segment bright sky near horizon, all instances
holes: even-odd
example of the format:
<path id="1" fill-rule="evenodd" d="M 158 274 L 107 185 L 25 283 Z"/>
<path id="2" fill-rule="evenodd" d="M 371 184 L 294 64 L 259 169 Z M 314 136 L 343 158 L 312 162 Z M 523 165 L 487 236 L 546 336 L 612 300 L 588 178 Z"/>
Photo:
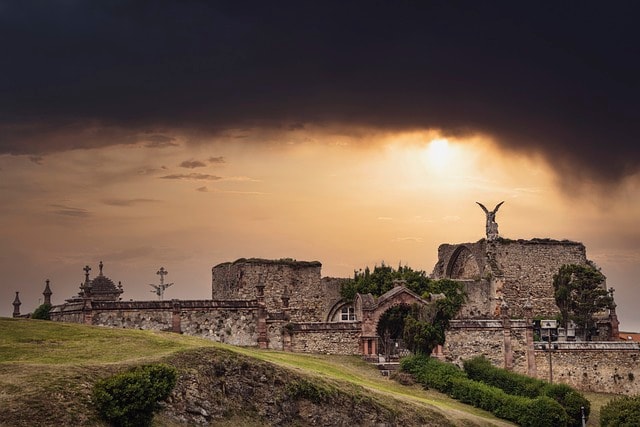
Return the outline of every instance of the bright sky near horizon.
<path id="1" fill-rule="evenodd" d="M 384 262 L 432 272 L 440 243 L 474 242 L 483 237 L 485 218 L 476 201 L 491 207 L 505 200 L 497 216 L 501 235 L 512 239 L 549 238 L 581 241 L 615 289 L 622 329 L 640 331 L 639 289 L 640 265 L 640 84 L 639 4 L 493 2 L 296 2 L 219 1 L 215 2 L 55 1 L 0 1 L 0 47 L 3 52 L 0 93 L 0 316 L 10 316 L 15 291 L 19 291 L 25 313 L 37 307 L 47 277 L 57 303 L 77 293 L 87 263 L 94 271 L 102 259 L 106 276 L 123 283 L 126 299 L 152 299 L 159 266 L 169 270 L 166 298 L 210 298 L 211 266 L 242 257 L 283 258 L 321 261 L 324 275 L 350 277 L 354 270 Z"/>
<path id="2" fill-rule="evenodd" d="M 83 277 L 82 266 L 89 264 L 96 275 L 98 261 L 105 261 L 105 274 L 116 281 L 123 281 L 126 299 L 155 299 L 148 284 L 158 282 L 155 273 L 161 265 L 170 272 L 167 280 L 176 284 L 166 292 L 166 298 L 209 298 L 211 266 L 242 257 L 287 258 L 322 261 L 324 276 L 350 277 L 354 270 L 385 262 L 393 265 L 406 264 L 429 273 L 436 262 L 438 244 L 476 241 L 484 236 L 484 214 L 474 201 L 492 206 L 503 200 L 507 201 L 497 215 L 501 236 L 517 239 L 533 237 L 577 240 L 586 244 L 589 258 L 602 267 L 616 293 L 623 329 L 640 330 L 640 318 L 634 309 L 639 255 L 635 245 L 634 222 L 640 212 L 637 180 L 630 180 L 606 208 L 591 195 L 569 198 L 559 189 L 552 171 L 539 159 L 501 153 L 491 141 L 480 139 L 457 141 L 433 137 L 433 132 L 369 135 L 366 147 L 345 136 L 298 131 L 276 137 L 268 144 L 248 142 L 237 145 L 214 142 L 195 146 L 179 142 L 160 147 L 148 142 L 56 153 L 34 162 L 26 156 L 3 156 L 0 165 L 5 178 L 3 216 L 5 245 L 0 249 L 0 265 L 4 278 L 1 315 L 10 315 L 13 292 L 20 290 L 24 313 L 34 309 L 40 301 L 45 279 L 50 279 L 56 303 L 75 294 Z"/>

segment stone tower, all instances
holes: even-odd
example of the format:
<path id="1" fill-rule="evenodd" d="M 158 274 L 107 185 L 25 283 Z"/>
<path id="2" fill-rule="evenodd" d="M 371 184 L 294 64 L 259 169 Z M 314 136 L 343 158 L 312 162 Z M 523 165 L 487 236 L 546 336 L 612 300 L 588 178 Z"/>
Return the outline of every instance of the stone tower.
<path id="1" fill-rule="evenodd" d="M 13 317 L 19 317 L 20 315 L 20 308 L 21 302 L 19 298 L 19 293 L 20 292 L 16 291 L 16 295 L 14 300 L 13 303 L 14 309 L 13 313 Z"/>
<path id="2" fill-rule="evenodd" d="M 48 278 L 45 282 L 46 284 L 45 288 L 43 292 L 44 300 L 44 304 L 52 305 L 51 304 L 51 298 L 52 292 L 49 285 L 50 284 L 50 280 Z"/>

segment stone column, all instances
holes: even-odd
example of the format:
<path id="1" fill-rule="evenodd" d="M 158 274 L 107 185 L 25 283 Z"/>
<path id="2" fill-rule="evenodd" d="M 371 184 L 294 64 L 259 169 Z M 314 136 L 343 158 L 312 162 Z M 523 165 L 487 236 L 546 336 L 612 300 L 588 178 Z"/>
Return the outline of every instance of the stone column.
<path id="1" fill-rule="evenodd" d="M 533 335 L 533 329 L 532 318 L 533 306 L 530 299 L 528 299 L 523 307 L 523 310 L 525 315 L 526 331 L 525 329 L 526 343 L 527 365 L 527 371 L 528 375 L 534 378 L 537 378 L 537 369 L 536 365 L 534 344 Z"/>
<path id="2" fill-rule="evenodd" d="M 46 279 L 45 284 L 46 282 L 45 288 L 43 292 L 44 300 L 44 304 L 52 305 L 51 304 L 51 298 L 52 292 L 50 288 L 50 280 L 48 279 Z"/>
<path id="3" fill-rule="evenodd" d="M 504 355 L 504 368 L 510 371 L 513 367 L 513 358 L 511 338 L 511 321 L 509 317 L 509 308 L 505 300 L 501 305 L 501 313 L 503 325 L 504 345 L 503 351 Z"/>
<path id="4" fill-rule="evenodd" d="M 83 323 L 88 325 L 92 325 L 92 300 L 89 298 L 84 298 L 83 305 L 82 314 L 83 312 Z"/>
<path id="5" fill-rule="evenodd" d="M 257 293 L 258 317 L 257 327 L 258 333 L 258 345 L 260 349 L 268 349 L 267 323 L 266 325 L 267 316 L 267 312 L 265 303 L 264 298 L 264 290 L 265 284 L 260 283 L 256 285 Z"/>
<path id="6" fill-rule="evenodd" d="M 14 300 L 13 303 L 14 308 L 13 315 L 14 318 L 20 316 L 20 310 L 21 302 L 19 298 L 19 293 L 20 292 L 16 291 L 16 295 Z"/>
<path id="7" fill-rule="evenodd" d="M 613 299 L 614 292 L 614 288 L 610 288 L 609 290 L 612 300 L 610 311 L 610 316 L 609 316 L 611 328 L 609 340 L 616 341 L 619 339 L 619 322 L 616 311 L 617 306 Z"/>
<path id="8" fill-rule="evenodd" d="M 172 324 L 171 328 L 172 332 L 178 333 L 182 333 L 181 328 L 181 319 L 180 315 L 181 309 L 180 301 L 176 299 L 172 299 Z"/>

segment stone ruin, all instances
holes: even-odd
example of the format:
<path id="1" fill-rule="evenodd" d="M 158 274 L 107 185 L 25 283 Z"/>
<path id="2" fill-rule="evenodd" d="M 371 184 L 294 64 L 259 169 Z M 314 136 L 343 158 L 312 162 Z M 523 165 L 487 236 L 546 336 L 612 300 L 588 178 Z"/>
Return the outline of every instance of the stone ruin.
<path id="1" fill-rule="evenodd" d="M 288 259 L 272 260 L 249 258 L 220 264 L 212 267 L 212 289 L 211 300 L 121 301 L 122 288 L 104 275 L 101 261 L 98 276 L 90 280 L 87 266 L 79 294 L 52 308 L 51 320 L 113 327 L 170 331 L 197 336 L 231 344 L 288 351 L 333 354 L 358 354 L 375 361 L 379 352 L 378 320 L 388 309 L 399 305 L 430 304 L 400 283 L 381 297 L 358 294 L 353 302 L 344 301 L 340 295 L 341 284 L 348 279 L 321 277 L 321 262 Z M 543 378 L 551 377 L 583 390 L 630 394 L 640 392 L 634 378 L 640 378 L 640 346 L 618 339 L 618 322 L 614 306 L 600 316 L 595 342 L 561 340 L 550 345 L 534 339 L 534 318 L 553 319 L 559 312 L 553 296 L 553 277 L 564 264 L 590 265 L 583 243 L 547 239 L 515 240 L 501 238 L 497 233 L 495 214 L 502 203 L 490 212 L 483 207 L 487 216 L 487 237 L 474 243 L 444 244 L 438 248 L 438 259 L 431 276 L 436 279 L 449 278 L 463 283 L 469 298 L 447 333 L 444 348 L 439 349 L 437 356 L 456 363 L 482 353 L 498 366 Z M 19 316 L 20 301 L 16 293 L 13 316 Z M 50 299 L 51 291 L 47 281 L 45 297 Z M 548 360 L 550 353 L 555 360 L 552 370 Z"/>

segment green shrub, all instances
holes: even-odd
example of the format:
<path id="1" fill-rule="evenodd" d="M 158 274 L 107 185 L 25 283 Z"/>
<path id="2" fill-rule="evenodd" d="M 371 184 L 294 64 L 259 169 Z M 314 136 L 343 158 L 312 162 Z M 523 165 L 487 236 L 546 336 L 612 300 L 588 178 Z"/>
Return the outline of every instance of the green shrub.
<path id="1" fill-rule="evenodd" d="M 444 393 L 449 393 L 451 386 L 451 380 L 454 378 L 466 378 L 466 374 L 456 366 L 450 363 L 442 362 L 437 359 L 422 355 L 408 357 L 401 359 L 401 369 L 411 374 L 424 386 L 428 388 L 433 388 Z"/>
<path id="2" fill-rule="evenodd" d="M 460 401 L 488 411 L 499 417 L 526 427 L 543 427 L 550 426 L 559 427 L 566 426 L 568 417 L 565 411 L 559 403 L 549 397 L 543 396 L 533 399 L 521 396 L 511 395 L 498 388 L 465 378 L 452 378 L 450 396 Z"/>
<path id="3" fill-rule="evenodd" d="M 585 407 L 585 419 L 588 419 L 590 411 L 590 403 L 584 396 L 567 385 L 563 384 L 550 384 L 545 381 L 512 372 L 493 366 L 490 361 L 483 356 L 478 356 L 464 362 L 464 369 L 468 377 L 474 380 L 482 382 L 499 388 L 508 394 L 532 398 L 536 398 L 540 396 L 547 396 L 555 400 L 564 408 L 568 418 L 567 425 L 578 427 L 582 426 L 582 407 Z"/>
<path id="4" fill-rule="evenodd" d="M 582 427 L 582 408 L 584 408 L 585 416 L 585 420 L 588 420 L 590 412 L 590 402 L 581 394 L 565 384 L 546 384 L 542 391 L 542 394 L 555 400 L 564 408 L 569 418 L 567 425 L 571 427 Z"/>
<path id="5" fill-rule="evenodd" d="M 547 384 L 540 380 L 530 377 L 518 374 L 493 366 L 490 361 L 483 356 L 478 356 L 464 362 L 464 369 L 469 378 L 497 387 L 510 394 L 532 398 L 540 396 L 542 388 Z"/>
<path id="6" fill-rule="evenodd" d="M 92 399 L 101 418 L 115 426 L 151 426 L 154 411 L 158 408 L 158 402 L 167 398 L 176 384 L 177 378 L 177 371 L 173 367 L 161 364 L 144 365 L 99 381 L 94 385 Z"/>
<path id="7" fill-rule="evenodd" d="M 535 399 L 529 400 L 525 410 L 518 421 L 521 426 L 526 427 L 567 426 L 568 420 L 567 413 L 561 405 L 553 399 L 545 396 L 541 396 Z"/>
<path id="8" fill-rule="evenodd" d="M 50 304 L 44 303 L 35 309 L 31 316 L 32 319 L 46 320 L 50 320 L 50 311 L 52 307 L 52 305 Z"/>
<path id="9" fill-rule="evenodd" d="M 602 407 L 600 414 L 601 426 L 606 427 L 625 427 L 640 426 L 640 395 L 635 396 L 626 396 L 614 399 Z"/>

